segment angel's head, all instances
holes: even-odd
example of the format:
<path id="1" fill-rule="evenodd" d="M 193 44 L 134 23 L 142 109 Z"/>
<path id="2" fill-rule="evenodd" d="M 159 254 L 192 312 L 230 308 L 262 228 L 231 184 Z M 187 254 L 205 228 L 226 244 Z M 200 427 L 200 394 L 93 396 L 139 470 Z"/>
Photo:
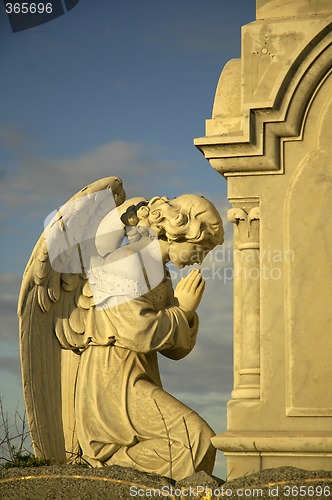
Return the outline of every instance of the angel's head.
<path id="1" fill-rule="evenodd" d="M 173 262 L 175 266 L 179 268 L 196 263 L 201 263 L 206 255 L 217 245 L 222 243 L 224 232 L 221 217 L 213 204 L 203 197 L 192 194 L 184 194 L 170 201 L 167 197 L 154 197 L 145 205 L 140 207 L 137 212 L 138 225 L 149 226 L 154 230 L 160 241 L 165 260 Z"/>

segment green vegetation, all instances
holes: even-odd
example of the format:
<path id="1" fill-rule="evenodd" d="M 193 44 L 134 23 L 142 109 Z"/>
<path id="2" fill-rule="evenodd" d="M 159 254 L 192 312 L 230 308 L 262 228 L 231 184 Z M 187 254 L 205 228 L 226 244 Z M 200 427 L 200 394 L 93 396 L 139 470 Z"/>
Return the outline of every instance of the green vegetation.
<path id="1" fill-rule="evenodd" d="M 0 470 L 15 467 L 37 467 L 51 464 L 51 460 L 36 458 L 31 450 L 31 445 L 29 445 L 29 432 L 27 428 L 26 415 L 21 416 L 17 410 L 15 413 L 14 424 L 10 425 L 7 413 L 5 413 L 3 405 L 3 400 L 0 396 Z"/>
<path id="2" fill-rule="evenodd" d="M 14 449 L 13 448 L 13 454 L 11 460 L 4 463 L 5 464 L 0 464 L 0 469 L 2 468 L 6 469 L 14 467 L 36 467 L 40 466 L 51 465 L 51 460 L 45 459 L 40 459 L 35 457 L 31 452 L 23 453 Z"/>

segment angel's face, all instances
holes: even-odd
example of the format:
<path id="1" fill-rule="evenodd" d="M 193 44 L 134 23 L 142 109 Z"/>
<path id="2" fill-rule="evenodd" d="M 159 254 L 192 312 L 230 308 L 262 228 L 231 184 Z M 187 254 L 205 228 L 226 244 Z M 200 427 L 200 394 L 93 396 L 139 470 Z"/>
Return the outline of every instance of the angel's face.
<path id="1" fill-rule="evenodd" d="M 177 268 L 181 268 L 192 265 L 196 263 L 201 264 L 209 251 L 205 249 L 200 245 L 195 244 L 191 242 L 170 242 L 168 251 L 169 259 Z"/>

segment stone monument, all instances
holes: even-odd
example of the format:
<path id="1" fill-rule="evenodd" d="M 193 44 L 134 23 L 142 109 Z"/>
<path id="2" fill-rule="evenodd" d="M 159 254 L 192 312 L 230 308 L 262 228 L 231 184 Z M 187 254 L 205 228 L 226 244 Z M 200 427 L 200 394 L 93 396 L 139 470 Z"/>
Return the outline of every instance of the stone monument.
<path id="1" fill-rule="evenodd" d="M 193 270 L 182 279 L 174 290 L 165 264 L 170 261 L 179 268 L 196 263 L 201 263 L 207 253 L 223 241 L 222 221 L 216 209 L 208 200 L 196 195 L 183 195 L 173 199 L 154 197 L 149 201 L 143 198 L 126 199 L 121 180 L 114 176 L 96 182 L 83 189 L 50 217 L 29 261 L 23 278 L 19 307 L 22 374 L 27 416 L 35 454 L 61 463 L 83 460 L 93 466 L 118 465 L 165 476 L 178 480 L 202 470 L 212 474 L 216 450 L 210 442 L 214 432 L 199 415 L 163 390 L 158 369 L 157 352 L 176 361 L 185 357 L 194 347 L 198 330 L 197 308 L 204 292 L 204 281 L 198 268 Z"/>
<path id="2" fill-rule="evenodd" d="M 228 405 L 227 432 L 212 438 L 212 443 L 226 454 L 230 479 L 264 469 L 288 465 L 309 469 L 332 469 L 332 279 L 332 225 L 329 221 L 332 204 L 332 4 L 330 0 L 287 0 L 257 0 L 257 20 L 242 29 L 242 58 L 229 61 L 223 70 L 217 87 L 212 116 L 206 123 L 206 136 L 195 140 L 195 144 L 203 153 L 213 167 L 227 179 L 230 204 L 229 219 L 234 225 L 234 389 Z"/>

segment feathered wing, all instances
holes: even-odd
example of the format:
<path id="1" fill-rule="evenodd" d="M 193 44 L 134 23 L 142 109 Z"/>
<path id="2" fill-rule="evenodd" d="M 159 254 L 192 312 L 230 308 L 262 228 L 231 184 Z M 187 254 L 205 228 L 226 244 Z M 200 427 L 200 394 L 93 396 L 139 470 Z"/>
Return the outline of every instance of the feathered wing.
<path id="1" fill-rule="evenodd" d="M 95 234 L 100 221 L 114 208 L 125 201 L 125 193 L 120 179 L 116 177 L 110 177 L 100 180 L 84 188 L 65 204 L 54 216 L 44 231 L 32 253 L 23 277 L 18 308 L 23 389 L 29 427 L 36 456 L 53 459 L 59 462 L 66 462 L 66 452 L 75 452 L 78 448 L 75 433 L 74 398 L 75 385 L 80 351 L 84 346 L 84 337 L 86 317 L 92 303 L 92 294 L 85 274 L 90 258 L 95 252 Z"/>

